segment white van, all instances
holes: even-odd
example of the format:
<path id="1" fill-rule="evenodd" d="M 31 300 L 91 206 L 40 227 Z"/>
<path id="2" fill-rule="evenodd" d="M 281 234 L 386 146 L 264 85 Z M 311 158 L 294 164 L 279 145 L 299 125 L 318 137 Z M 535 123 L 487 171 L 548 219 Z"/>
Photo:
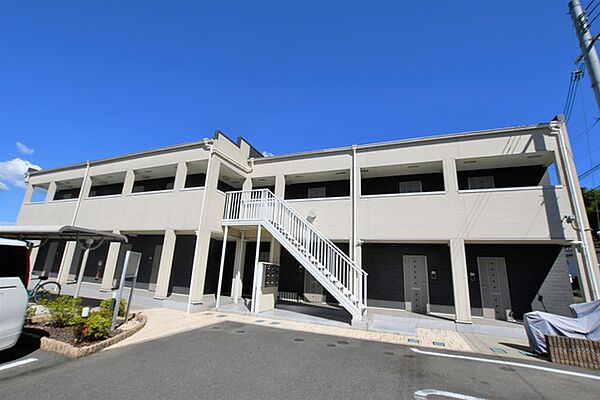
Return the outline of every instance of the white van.
<path id="1" fill-rule="evenodd" d="M 30 269 L 29 260 L 29 250 L 24 243 L 20 241 L 3 239 L 0 238 L 0 351 L 12 347 L 17 341 L 21 333 L 25 320 L 25 315 L 28 302 L 28 296 L 26 288 L 28 282 Z"/>

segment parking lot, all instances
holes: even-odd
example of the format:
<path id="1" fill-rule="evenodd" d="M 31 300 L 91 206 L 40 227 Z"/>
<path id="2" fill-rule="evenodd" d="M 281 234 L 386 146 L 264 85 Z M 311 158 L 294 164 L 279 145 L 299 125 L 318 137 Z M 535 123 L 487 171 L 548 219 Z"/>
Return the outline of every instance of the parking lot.
<path id="1" fill-rule="evenodd" d="M 7 352 L 0 353 L 0 383 L 3 389 L 3 399 L 69 399 L 114 397 L 155 399 L 184 398 L 231 399 L 243 394 L 246 399 L 365 399 L 389 399 L 441 398 L 458 395 L 462 398 L 509 399 L 539 398 L 564 399 L 577 394 L 577 399 L 597 399 L 600 374 L 579 369 L 559 367 L 545 363 L 512 363 L 494 358 L 434 350 L 416 349 L 406 346 L 290 331 L 228 321 L 176 335 L 110 350 L 77 360 L 69 360 L 57 355 L 21 346 Z M 6 369 L 2 367 L 32 358 L 36 360 Z"/>

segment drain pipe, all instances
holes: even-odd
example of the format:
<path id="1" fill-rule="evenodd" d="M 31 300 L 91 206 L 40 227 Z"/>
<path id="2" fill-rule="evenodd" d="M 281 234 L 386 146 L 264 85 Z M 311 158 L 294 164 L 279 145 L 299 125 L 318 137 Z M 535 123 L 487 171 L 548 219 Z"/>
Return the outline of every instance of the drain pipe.
<path id="1" fill-rule="evenodd" d="M 201 207 L 198 225 L 196 232 L 196 244 L 193 262 L 191 278 L 189 291 L 187 308 L 186 313 L 190 313 L 192 304 L 192 297 L 197 269 L 196 265 L 197 251 L 199 243 L 200 231 L 202 226 L 202 222 L 206 206 L 207 194 L 208 192 L 206 184 L 209 178 L 210 172 L 211 163 L 213 159 L 215 152 L 213 140 L 205 139 L 203 144 L 208 147 L 209 153 L 206 174 L 202 205 Z"/>
<path id="2" fill-rule="evenodd" d="M 75 226 L 77 216 L 78 214 L 82 199 L 86 183 L 89 176 L 90 166 L 90 162 L 86 160 L 86 169 L 83 180 L 82 184 L 74 212 L 71 225 Z"/>
<path id="3" fill-rule="evenodd" d="M 356 175 L 357 163 L 357 145 L 352 145 L 352 250 L 352 259 L 356 264 L 357 230 L 357 200 L 358 190 L 357 179 Z"/>
<path id="4" fill-rule="evenodd" d="M 564 123 L 562 121 L 558 124 L 552 124 L 550 130 L 551 134 L 556 136 L 559 146 L 559 153 L 565 174 L 567 186 L 573 208 L 575 213 L 575 217 L 577 225 L 576 230 L 580 239 L 578 245 L 581 250 L 586 267 L 589 274 L 590 281 L 590 285 L 592 292 L 592 299 L 596 300 L 600 299 L 600 291 L 596 275 L 597 262 L 595 262 L 595 257 L 592 253 L 593 244 L 589 244 L 586 232 L 584 215 L 579 200 L 579 196 L 574 173 L 572 167 L 564 136 L 565 133 L 563 129 Z"/>

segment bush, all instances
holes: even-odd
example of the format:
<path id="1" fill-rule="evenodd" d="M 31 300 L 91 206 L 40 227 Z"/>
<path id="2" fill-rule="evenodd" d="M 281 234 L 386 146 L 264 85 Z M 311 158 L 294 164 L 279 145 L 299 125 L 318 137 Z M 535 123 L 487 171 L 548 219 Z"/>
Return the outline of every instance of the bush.
<path id="1" fill-rule="evenodd" d="M 69 296 L 59 296 L 57 299 L 49 301 L 42 302 L 42 304 L 49 309 L 55 326 L 60 327 L 75 327 L 82 324 L 81 312 L 83 307 L 80 298 L 76 298 Z"/>
<path id="2" fill-rule="evenodd" d="M 100 303 L 100 307 L 103 313 L 105 313 L 112 318 L 113 312 L 113 310 L 111 310 L 112 298 L 109 298 L 104 300 Z M 121 298 L 123 299 L 120 300 L 119 311 L 118 315 L 124 318 L 127 303 L 125 299 Z"/>
<path id="3" fill-rule="evenodd" d="M 107 339 L 109 337 L 109 333 L 111 324 L 111 320 L 105 316 L 102 312 L 92 313 L 83 323 L 83 327 L 81 331 L 81 336 L 82 340 L 94 341 Z"/>
<path id="4" fill-rule="evenodd" d="M 26 310 L 25 321 L 26 324 L 30 324 L 32 322 L 32 318 L 34 317 L 36 312 L 36 308 L 32 306 L 28 306 Z"/>

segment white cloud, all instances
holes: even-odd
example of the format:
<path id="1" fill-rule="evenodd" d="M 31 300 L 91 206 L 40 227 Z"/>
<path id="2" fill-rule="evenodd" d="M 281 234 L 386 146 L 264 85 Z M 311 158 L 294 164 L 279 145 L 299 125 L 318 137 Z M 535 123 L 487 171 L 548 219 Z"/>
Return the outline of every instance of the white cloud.
<path id="1" fill-rule="evenodd" d="M 274 154 L 267 151 L 263 151 L 262 154 L 265 157 L 270 157 L 274 156 Z"/>
<path id="2" fill-rule="evenodd" d="M 25 175 L 29 168 L 41 169 L 41 167 L 21 158 L 16 158 L 6 161 L 0 161 L 0 182 L 2 190 L 7 190 L 9 185 L 24 189 L 26 186 L 25 179 Z"/>
<path id="3" fill-rule="evenodd" d="M 19 153 L 26 155 L 30 155 L 34 154 L 35 150 L 20 142 L 16 142 L 16 147 Z"/>

